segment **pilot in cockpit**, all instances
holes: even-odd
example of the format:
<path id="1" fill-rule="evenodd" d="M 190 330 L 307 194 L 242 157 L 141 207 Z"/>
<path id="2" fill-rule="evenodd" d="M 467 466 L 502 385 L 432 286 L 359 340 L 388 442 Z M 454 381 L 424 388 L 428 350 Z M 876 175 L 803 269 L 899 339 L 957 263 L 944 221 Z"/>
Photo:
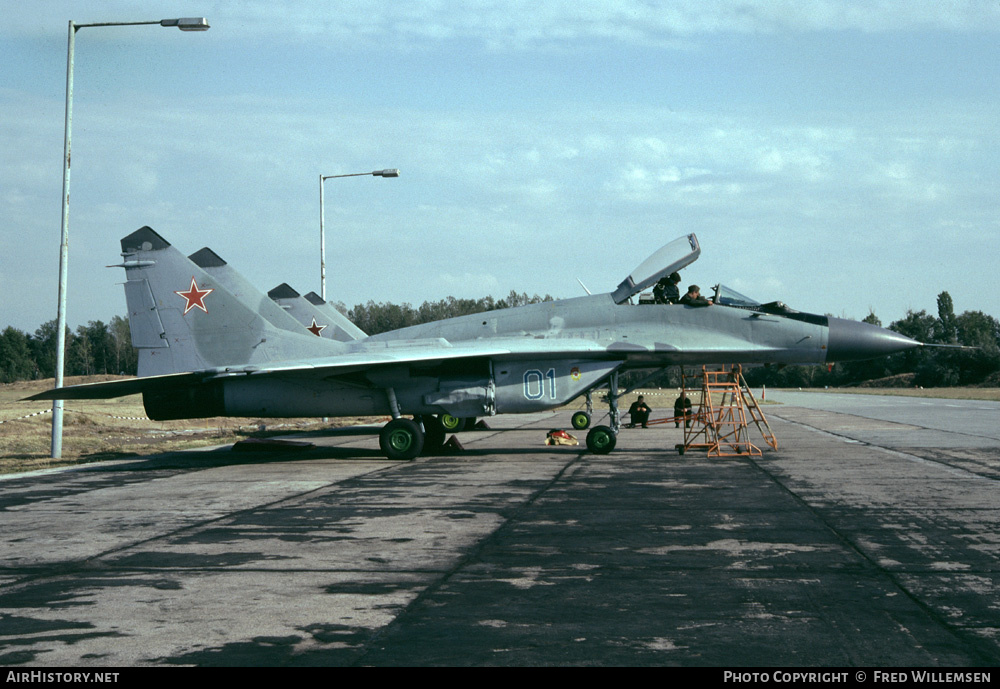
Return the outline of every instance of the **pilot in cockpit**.
<path id="1" fill-rule="evenodd" d="M 697 285 L 691 285 L 684 296 L 680 298 L 679 303 L 695 307 L 704 307 L 711 306 L 714 302 L 701 296 L 700 291 L 700 287 Z"/>
<path id="2" fill-rule="evenodd" d="M 669 275 L 662 278 L 657 282 L 653 290 L 654 303 L 659 304 L 676 304 L 680 297 L 679 290 L 677 286 L 681 279 L 679 273 L 674 272 Z"/>

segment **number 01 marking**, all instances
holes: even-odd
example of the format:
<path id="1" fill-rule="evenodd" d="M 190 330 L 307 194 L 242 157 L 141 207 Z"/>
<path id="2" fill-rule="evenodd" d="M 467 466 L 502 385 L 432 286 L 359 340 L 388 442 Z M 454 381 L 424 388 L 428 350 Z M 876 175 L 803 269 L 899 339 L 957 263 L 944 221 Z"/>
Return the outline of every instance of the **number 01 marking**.
<path id="1" fill-rule="evenodd" d="M 533 369 L 525 371 L 523 378 L 523 392 L 525 397 L 530 400 L 538 400 L 543 398 L 545 394 L 546 381 L 548 381 L 549 393 L 550 400 L 557 400 L 556 377 L 554 367 L 543 373 L 541 370 Z"/>

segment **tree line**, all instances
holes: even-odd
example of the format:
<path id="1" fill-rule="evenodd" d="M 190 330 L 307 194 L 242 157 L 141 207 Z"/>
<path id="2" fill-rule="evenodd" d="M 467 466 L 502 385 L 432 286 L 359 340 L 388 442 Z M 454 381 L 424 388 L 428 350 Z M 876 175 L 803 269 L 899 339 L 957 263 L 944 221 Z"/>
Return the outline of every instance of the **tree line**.
<path id="1" fill-rule="evenodd" d="M 1000 321 L 980 311 L 966 311 L 956 316 L 951 296 L 944 291 L 937 297 L 937 315 L 909 310 L 902 319 L 892 322 L 887 328 L 926 343 L 967 346 L 971 348 L 918 348 L 878 359 L 825 366 L 754 367 L 744 371 L 748 384 L 786 387 L 845 386 L 910 373 L 904 383 L 926 387 L 966 385 L 1000 385 Z M 341 303 L 335 304 L 348 318 L 369 335 L 442 319 L 552 300 L 548 294 L 543 297 L 513 291 L 505 298 L 460 299 L 452 297 L 433 302 L 426 301 L 420 305 L 367 302 L 348 309 Z M 127 319 L 116 316 L 108 324 L 95 320 L 66 333 L 66 375 L 137 374 L 137 351 L 132 347 Z M 0 383 L 54 377 L 56 358 L 56 320 L 43 324 L 31 335 L 8 326 L 0 334 Z M 648 384 L 674 386 L 680 383 L 678 370 L 670 370 Z M 625 385 L 646 375 L 635 371 L 622 380 Z M 872 312 L 863 321 L 881 326 L 881 320 Z"/>
<path id="2" fill-rule="evenodd" d="M 532 296 L 512 290 L 507 297 L 498 300 L 491 296 L 478 299 L 459 299 L 450 297 L 434 302 L 425 302 L 415 309 L 408 302 L 401 305 L 389 303 L 376 303 L 372 301 L 357 305 L 348 311 L 342 304 L 335 304 L 358 328 L 371 335 L 448 318 L 554 300 L 549 294 L 542 297 L 536 294 Z"/>
<path id="3" fill-rule="evenodd" d="M 529 295 L 512 291 L 507 297 L 499 299 L 489 296 L 478 299 L 459 299 L 452 297 L 414 307 L 408 303 L 400 304 L 368 302 L 348 310 L 341 302 L 334 305 L 367 334 L 375 334 L 413 325 L 464 315 L 552 300 L 551 296 Z M 137 351 L 132 346 L 127 318 L 116 316 L 110 322 L 92 321 L 73 332 L 67 326 L 65 376 L 107 374 L 137 375 Z M 9 326 L 0 332 L 0 383 L 55 377 L 58 322 L 52 320 L 39 327 L 32 335 Z"/>
<path id="4" fill-rule="evenodd" d="M 952 297 L 945 291 L 937 296 L 937 316 L 921 311 L 908 310 L 903 318 L 889 324 L 889 329 L 924 343 L 949 345 L 953 348 L 921 347 L 873 360 L 839 363 L 833 366 L 811 366 L 763 367 L 745 371 L 745 377 L 750 385 L 768 385 L 776 387 L 842 387 L 909 374 L 900 384 L 930 387 L 984 385 L 1000 387 L 1000 321 L 980 311 L 966 311 L 956 316 Z M 881 320 L 871 312 L 863 321 L 882 327 Z"/>
<path id="5" fill-rule="evenodd" d="M 132 346 L 127 319 L 116 316 L 108 324 L 98 321 L 92 321 L 73 332 L 66 327 L 65 375 L 128 374 L 135 375 L 137 367 L 137 352 Z M 53 320 L 41 325 L 32 335 L 8 326 L 0 334 L 0 383 L 55 377 L 57 338 L 57 321 Z"/>

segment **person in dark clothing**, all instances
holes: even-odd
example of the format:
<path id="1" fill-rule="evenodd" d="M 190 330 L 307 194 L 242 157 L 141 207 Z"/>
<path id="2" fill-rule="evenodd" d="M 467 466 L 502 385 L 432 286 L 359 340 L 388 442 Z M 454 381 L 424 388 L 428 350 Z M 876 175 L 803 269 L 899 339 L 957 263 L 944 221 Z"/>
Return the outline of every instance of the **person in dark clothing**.
<path id="1" fill-rule="evenodd" d="M 685 295 L 679 299 L 679 303 L 695 307 L 706 307 L 712 305 L 712 301 L 705 298 L 700 295 L 700 287 L 696 285 L 691 285 Z"/>
<path id="2" fill-rule="evenodd" d="M 638 422 L 643 428 L 648 428 L 648 420 L 651 410 L 649 406 L 644 402 L 644 398 L 640 395 L 636 401 L 632 403 L 628 411 L 630 418 L 629 428 L 634 428 Z"/>
<path id="3" fill-rule="evenodd" d="M 677 286 L 681 280 L 679 273 L 675 272 L 668 276 L 661 278 L 655 285 L 653 290 L 654 302 L 658 304 L 676 304 L 680 297 L 679 290 Z"/>
<path id="4" fill-rule="evenodd" d="M 684 419 L 686 428 L 691 426 L 691 410 L 692 404 L 683 391 L 674 403 L 674 412 L 675 428 L 679 427 L 680 423 L 680 419 Z"/>

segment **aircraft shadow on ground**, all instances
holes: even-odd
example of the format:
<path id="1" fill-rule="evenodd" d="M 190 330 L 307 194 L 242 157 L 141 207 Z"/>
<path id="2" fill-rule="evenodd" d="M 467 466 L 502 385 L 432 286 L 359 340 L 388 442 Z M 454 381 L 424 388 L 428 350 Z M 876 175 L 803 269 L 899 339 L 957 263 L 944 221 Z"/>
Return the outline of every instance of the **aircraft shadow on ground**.
<path id="1" fill-rule="evenodd" d="M 379 449 L 329 447 L 315 447 L 285 451 L 273 449 L 266 451 L 243 452 L 233 451 L 232 445 L 208 451 L 192 452 L 171 452 L 158 455 L 110 457 L 105 455 L 100 458 L 102 462 L 115 462 L 92 467 L 96 471 L 155 471 L 175 469 L 199 469 L 230 466 L 267 464 L 328 459 L 359 460 L 386 460 Z"/>
<path id="2" fill-rule="evenodd" d="M 86 461 L 103 463 L 92 468 L 96 471 L 149 471 L 179 469 L 198 469 L 215 467 L 323 460 L 389 461 L 378 448 L 369 448 L 342 445 L 283 448 L 279 446 L 243 446 L 243 450 L 234 450 L 235 443 L 209 450 L 195 451 L 174 451 L 156 455 L 141 456 L 130 453 L 103 453 L 83 456 Z M 455 435 L 460 442 L 467 443 L 476 438 L 489 434 L 500 436 L 513 432 L 538 433 L 538 444 L 529 446 L 504 447 L 502 441 L 483 447 L 466 447 L 460 450 L 446 449 L 440 452 L 422 455 L 420 459 L 443 459 L 482 458 L 492 456 L 522 457 L 534 455 L 569 455 L 588 452 L 584 441 L 575 446 L 544 446 L 544 432 L 539 429 L 509 428 L 494 428 L 471 431 Z M 264 437 L 302 442 L 335 438 L 373 437 L 379 435 L 380 425 L 351 426 L 284 433 L 267 431 Z"/>
<path id="3" fill-rule="evenodd" d="M 207 451 L 170 452 L 159 455 L 140 456 L 126 455 L 116 457 L 105 454 L 100 457 L 101 462 L 111 462 L 92 467 L 94 471 L 120 471 L 124 472 L 157 471 L 175 469 L 200 469 L 217 467 L 330 460 L 361 461 L 389 461 L 378 448 L 367 448 L 350 446 L 318 446 L 291 449 L 271 448 L 252 451 L 234 451 L 231 445 Z M 470 448 L 424 455 L 419 459 L 446 459 L 483 458 L 491 456 L 521 457 L 535 455 L 571 455 L 587 451 L 586 445 L 574 446 L 502 447 L 497 446 Z M 399 460 L 404 465 L 409 460 Z"/>

